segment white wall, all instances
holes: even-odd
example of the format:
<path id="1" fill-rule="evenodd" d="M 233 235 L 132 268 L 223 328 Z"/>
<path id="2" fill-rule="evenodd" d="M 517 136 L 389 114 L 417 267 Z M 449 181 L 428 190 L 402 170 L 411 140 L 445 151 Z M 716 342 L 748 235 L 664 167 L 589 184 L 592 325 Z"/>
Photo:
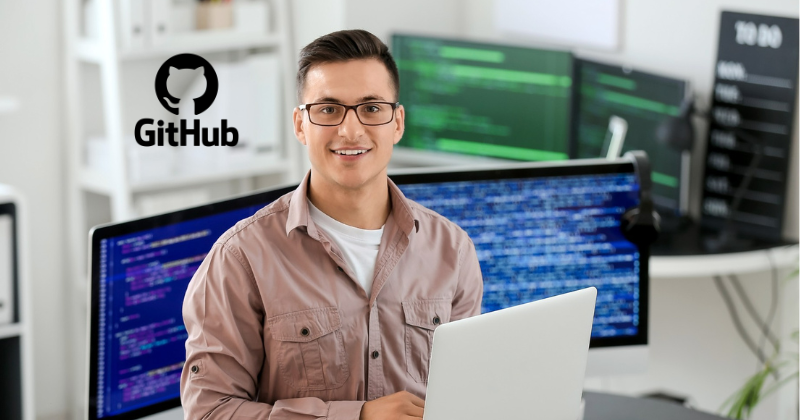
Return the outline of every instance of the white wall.
<path id="1" fill-rule="evenodd" d="M 61 119 L 62 66 L 61 55 L 60 2 L 56 0 L 33 1 L 0 1 L 0 96 L 11 95 L 20 100 L 20 108 L 14 113 L 0 115 L 0 183 L 14 185 L 26 196 L 30 213 L 26 215 L 28 223 L 31 264 L 29 273 L 33 318 L 32 323 L 34 354 L 36 416 L 40 419 L 65 418 L 67 402 L 66 360 L 64 352 L 67 347 L 65 334 L 64 261 L 66 253 L 64 243 L 63 166 Z"/>

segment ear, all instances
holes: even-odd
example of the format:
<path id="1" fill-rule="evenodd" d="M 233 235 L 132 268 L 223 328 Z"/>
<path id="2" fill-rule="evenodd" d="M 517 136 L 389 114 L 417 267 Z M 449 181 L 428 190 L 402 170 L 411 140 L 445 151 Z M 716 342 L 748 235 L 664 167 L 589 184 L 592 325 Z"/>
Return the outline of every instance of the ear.
<path id="1" fill-rule="evenodd" d="M 169 74 L 171 75 L 178 71 L 175 67 L 170 66 L 169 69 Z"/>
<path id="2" fill-rule="evenodd" d="M 298 141 L 305 146 L 307 146 L 306 134 L 304 130 L 304 116 L 305 112 L 300 110 L 298 107 L 295 107 L 293 111 L 293 126 L 295 135 Z"/>
<path id="3" fill-rule="evenodd" d="M 404 133 L 404 118 L 405 120 L 404 107 L 400 104 L 395 111 L 395 122 L 396 126 L 394 134 L 394 139 L 393 144 L 397 144 L 401 139 Z"/>

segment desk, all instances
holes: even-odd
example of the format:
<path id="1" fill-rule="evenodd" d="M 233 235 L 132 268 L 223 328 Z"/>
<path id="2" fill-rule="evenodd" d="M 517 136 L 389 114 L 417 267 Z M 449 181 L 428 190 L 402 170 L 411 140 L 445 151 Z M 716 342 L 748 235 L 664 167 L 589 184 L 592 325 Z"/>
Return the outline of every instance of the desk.
<path id="1" fill-rule="evenodd" d="M 687 408 L 674 403 L 654 399 L 633 397 L 593 392 L 584 392 L 583 396 L 585 403 L 584 420 L 674 420 L 678 419 L 685 420 L 723 420 L 723 417 Z"/>
<path id="2" fill-rule="evenodd" d="M 740 275 L 744 274 L 768 272 L 773 268 L 780 269 L 786 268 L 798 263 L 798 245 L 794 244 L 771 248 L 740 252 L 698 255 L 676 256 L 651 256 L 649 270 L 651 278 L 684 278 L 711 277 L 731 273 Z"/>
<path id="3" fill-rule="evenodd" d="M 768 272 L 773 268 L 781 269 L 796 265 L 798 260 L 798 247 L 796 242 L 780 241 L 763 241 L 757 240 L 745 241 L 732 248 L 714 252 L 706 248 L 705 243 L 708 239 L 715 237 L 716 233 L 703 230 L 698 223 L 689 221 L 662 232 L 657 241 L 651 248 L 650 271 L 650 278 L 689 278 L 710 277 L 732 273 L 738 275 Z"/>

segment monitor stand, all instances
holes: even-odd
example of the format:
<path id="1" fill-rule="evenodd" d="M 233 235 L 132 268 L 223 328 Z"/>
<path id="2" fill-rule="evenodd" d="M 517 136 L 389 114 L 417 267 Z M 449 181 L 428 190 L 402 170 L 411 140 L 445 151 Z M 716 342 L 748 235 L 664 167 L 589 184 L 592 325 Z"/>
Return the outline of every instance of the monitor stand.
<path id="1" fill-rule="evenodd" d="M 181 407 L 177 407 L 165 411 L 142 418 L 141 420 L 184 420 L 184 413 Z"/>
<path id="2" fill-rule="evenodd" d="M 671 234 L 682 230 L 689 226 L 692 222 L 688 216 L 679 214 L 673 210 L 657 208 L 660 218 L 660 230 L 662 234 Z"/>

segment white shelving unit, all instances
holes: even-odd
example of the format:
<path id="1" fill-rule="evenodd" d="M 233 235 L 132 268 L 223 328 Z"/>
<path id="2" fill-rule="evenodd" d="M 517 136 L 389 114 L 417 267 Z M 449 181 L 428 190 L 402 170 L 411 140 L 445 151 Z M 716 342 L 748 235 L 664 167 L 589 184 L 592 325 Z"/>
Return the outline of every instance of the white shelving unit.
<path id="1" fill-rule="evenodd" d="M 28 275 L 27 231 L 26 227 L 27 221 L 26 205 L 23 199 L 13 188 L 0 184 L 0 206 L 14 206 L 14 215 L 11 219 L 11 238 L 7 237 L 5 229 L 0 234 L 0 241 L 11 241 L 0 245 L 0 252 L 11 250 L 12 270 L 16 256 L 16 277 L 13 270 L 11 280 L 15 293 L 11 302 L 15 313 L 11 323 L 0 324 L 0 374 L 0 392 L 4 395 L 0 399 L 0 411 L 3 419 L 34 420 L 33 353 L 31 328 L 30 287 Z M 2 263 L 6 261 L 5 255 L 0 255 L 0 270 L 8 270 Z M 6 272 L 0 272 L 0 276 L 4 276 Z"/>
<path id="2" fill-rule="evenodd" d="M 288 114 L 294 105 L 296 61 L 292 43 L 288 0 L 257 0 L 267 4 L 268 31 L 264 33 L 246 33 L 234 30 L 200 30 L 174 33 L 153 46 L 126 48 L 121 35 L 121 9 L 125 3 L 117 0 L 91 0 L 96 22 L 85 22 L 84 8 L 90 0 L 67 0 L 63 6 L 65 53 L 65 102 L 69 160 L 68 181 L 70 268 L 71 278 L 69 302 L 73 302 L 69 322 L 75 342 L 69 347 L 74 385 L 71 397 L 73 419 L 84 416 L 85 397 L 88 296 L 88 232 L 92 225 L 138 218 L 136 201 L 147 194 L 162 194 L 207 188 L 216 190 L 214 199 L 224 198 L 219 192 L 219 185 L 226 186 L 232 195 L 287 182 L 299 182 L 303 175 L 300 151 L 288 118 L 276 118 L 282 125 L 277 143 L 279 151 L 272 160 L 192 174 L 177 175 L 164 179 L 142 181 L 130 176 L 127 142 L 134 133 L 134 127 L 126 122 L 133 119 L 150 118 L 154 115 L 132 115 L 131 95 L 154 95 L 153 82 L 158 66 L 173 55 L 187 53 L 243 58 L 255 51 L 275 53 L 279 61 L 281 94 L 279 110 Z M 93 117 L 102 128 L 102 136 L 108 143 L 108 171 L 88 166 L 84 157 L 90 135 L 97 135 L 88 126 Z M 99 106 L 91 88 L 86 85 L 91 77 L 99 88 Z M 86 24 L 94 25 L 96 36 L 89 38 L 83 35 Z M 142 76 L 143 68 L 151 68 L 150 63 L 156 63 L 151 76 Z M 134 91 L 127 85 L 132 79 L 142 87 Z M 160 107 L 152 112 L 164 112 Z"/>

